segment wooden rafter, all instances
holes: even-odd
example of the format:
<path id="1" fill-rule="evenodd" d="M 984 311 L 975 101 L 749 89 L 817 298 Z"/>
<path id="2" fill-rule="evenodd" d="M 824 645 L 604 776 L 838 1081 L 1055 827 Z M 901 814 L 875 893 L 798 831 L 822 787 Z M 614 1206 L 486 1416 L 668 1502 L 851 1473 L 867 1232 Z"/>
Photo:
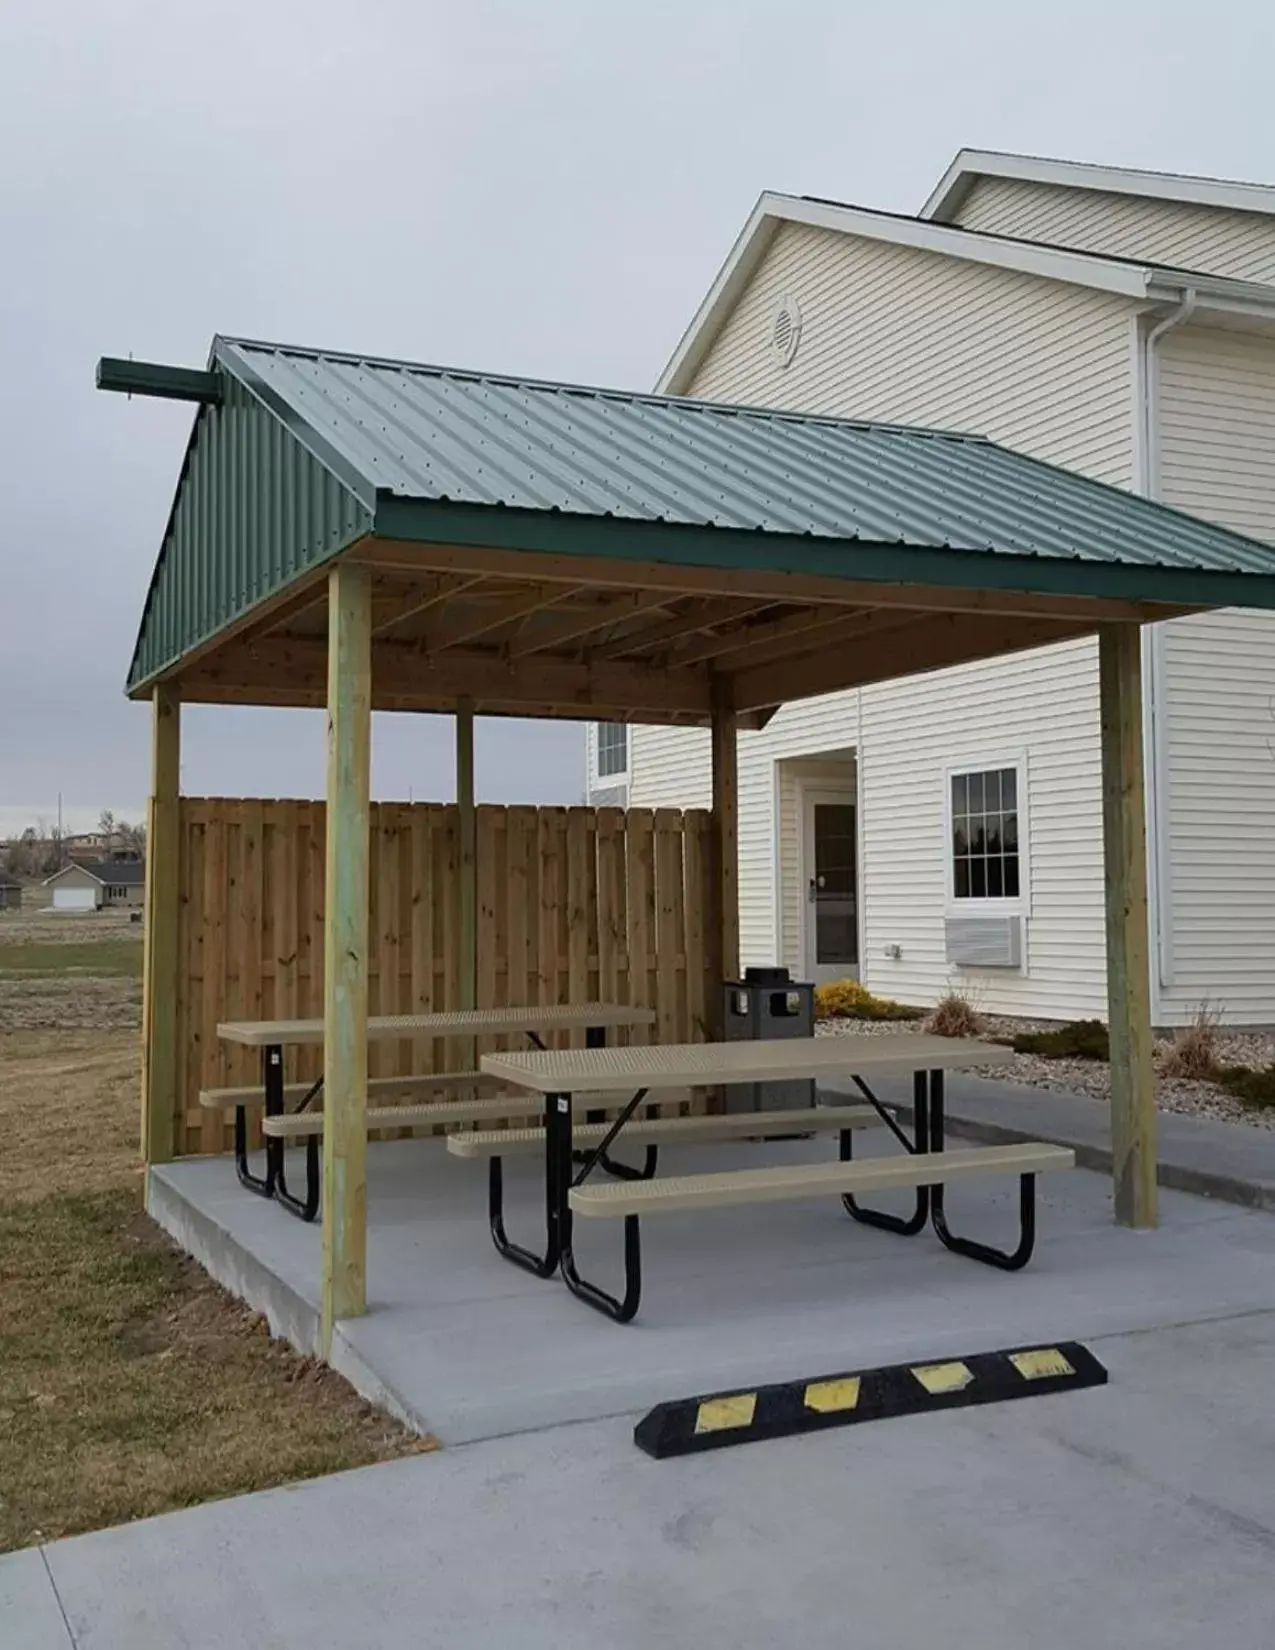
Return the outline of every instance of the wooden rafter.
<path id="1" fill-rule="evenodd" d="M 457 575 L 444 575 L 407 590 L 393 590 L 388 593 L 378 593 L 373 599 L 372 630 L 373 636 L 380 636 L 409 618 L 418 617 L 445 603 L 454 597 L 480 586 L 484 581 L 484 575 Z"/>
<path id="2" fill-rule="evenodd" d="M 437 616 L 420 642 L 421 646 L 431 652 L 454 649 L 518 623 L 545 608 L 562 604 L 569 596 L 561 587 L 536 585 L 529 588 L 525 587 L 500 594 L 488 605 L 477 607 L 471 612 L 445 610 Z"/>
<path id="3" fill-rule="evenodd" d="M 856 610 L 842 615 L 824 608 L 820 622 L 797 626 L 785 633 L 754 636 L 751 629 L 737 630 L 726 637 L 728 645 L 713 656 L 713 669 L 720 673 L 731 674 L 801 657 L 828 647 L 907 628 L 931 617 L 895 610 Z"/>
<path id="4" fill-rule="evenodd" d="M 662 623 L 633 631 L 591 650 L 591 656 L 600 659 L 628 656 L 635 653 L 671 648 L 672 644 L 686 637 L 710 631 L 717 626 L 741 619 L 774 604 L 766 600 L 730 597 L 719 600 L 698 598 L 693 606 Z M 660 591 L 667 601 L 677 599 L 666 591 Z"/>
<path id="5" fill-rule="evenodd" d="M 515 658 L 534 653 L 555 650 L 573 644 L 646 612 L 667 608 L 673 601 L 666 592 L 629 592 L 602 603 L 573 609 L 555 618 L 547 625 L 534 629 L 528 628 L 511 642 L 508 649 L 510 656 Z"/>
<path id="6" fill-rule="evenodd" d="M 772 644 L 783 650 L 791 641 L 807 632 L 817 631 L 845 623 L 846 615 L 825 605 L 806 608 L 775 619 L 735 626 L 692 641 L 671 651 L 668 663 L 675 665 L 689 664 L 742 652 Z M 863 610 L 850 610 L 856 617 Z"/>

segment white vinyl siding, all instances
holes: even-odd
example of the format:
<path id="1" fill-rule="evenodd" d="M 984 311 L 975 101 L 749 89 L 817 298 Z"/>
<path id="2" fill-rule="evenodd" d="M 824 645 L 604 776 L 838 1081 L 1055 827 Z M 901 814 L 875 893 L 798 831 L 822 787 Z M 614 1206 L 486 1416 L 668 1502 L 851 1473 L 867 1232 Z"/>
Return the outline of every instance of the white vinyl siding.
<path id="1" fill-rule="evenodd" d="M 973 187 L 951 221 L 969 229 L 1250 281 L 1275 283 L 1275 216 L 1014 179 L 983 177 Z"/>
<path id="2" fill-rule="evenodd" d="M 1168 851 L 1166 910 L 1172 978 L 1162 992 L 1162 1019 L 1180 1023 L 1206 998 L 1233 1023 L 1275 1022 L 1275 614 L 1231 609 L 1172 622 L 1163 628 L 1165 696 L 1164 748 Z M 1188 327 L 1167 336 L 1161 345 L 1159 475 L 1165 502 L 1275 543 L 1275 343 L 1249 334 Z"/>
<path id="3" fill-rule="evenodd" d="M 965 666 L 864 691 L 861 767 L 864 919 L 863 979 L 870 989 L 906 1002 L 931 1004 L 948 989 L 959 989 L 987 1012 L 1068 1017 L 1106 1016 L 1096 645 L 1085 640 L 983 664 Z M 998 766 L 1015 750 L 1024 753 L 1026 834 L 1019 848 L 1022 903 L 1026 908 L 1024 973 L 952 967 L 946 962 L 945 911 L 949 908 L 946 785 L 951 771 Z M 902 951 L 897 961 L 885 953 L 895 945 Z"/>
<path id="4" fill-rule="evenodd" d="M 917 1003 L 933 1002 L 953 980 L 944 958 L 944 772 L 951 762 L 1009 748 L 1025 750 L 1033 766 L 1031 830 L 1044 845 L 1066 844 L 1029 935 L 1027 975 L 959 973 L 988 1011 L 1070 1015 L 1105 1013 L 1096 646 L 1084 642 L 784 707 L 764 732 L 740 736 L 741 947 L 745 961 L 799 963 L 789 897 L 776 894 L 776 760 L 858 748 L 860 755 L 861 890 L 866 928 L 861 977 L 871 986 Z M 1109 482 L 1128 486 L 1132 475 L 1130 305 L 1109 295 L 799 225 L 785 225 L 708 354 L 688 393 L 707 398 L 972 431 Z M 706 803 L 710 792 L 707 734 L 635 728 L 632 799 L 635 804 Z M 796 296 L 804 316 L 800 349 L 785 370 L 767 345 L 774 306 L 785 292 Z M 904 947 L 899 962 L 882 955 L 891 941 Z M 785 881 L 793 877 L 783 842 Z"/>

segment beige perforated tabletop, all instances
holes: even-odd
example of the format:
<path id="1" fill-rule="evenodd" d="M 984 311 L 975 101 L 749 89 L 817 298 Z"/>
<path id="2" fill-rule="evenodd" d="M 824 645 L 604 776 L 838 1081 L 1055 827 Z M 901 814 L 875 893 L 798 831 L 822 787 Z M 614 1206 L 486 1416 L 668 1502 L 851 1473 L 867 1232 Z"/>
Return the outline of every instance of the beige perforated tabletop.
<path id="1" fill-rule="evenodd" d="M 570 1093 L 583 1088 L 593 1093 L 634 1091 L 639 1088 L 698 1087 L 895 1070 L 900 1071 L 955 1069 L 1007 1063 L 1014 1056 L 1008 1048 L 972 1039 L 951 1039 L 918 1033 L 871 1037 L 839 1036 L 802 1039 L 484 1054 L 480 1062 L 483 1073 L 543 1094 Z"/>
<path id="2" fill-rule="evenodd" d="M 384 1040 L 580 1029 L 649 1026 L 655 1022 L 653 1010 L 600 1003 L 579 1004 L 460 1010 L 417 1014 L 368 1017 L 367 1032 L 368 1040 Z M 323 1043 L 324 1033 L 323 1019 L 286 1020 L 221 1023 L 217 1029 L 219 1040 L 254 1047 Z"/>

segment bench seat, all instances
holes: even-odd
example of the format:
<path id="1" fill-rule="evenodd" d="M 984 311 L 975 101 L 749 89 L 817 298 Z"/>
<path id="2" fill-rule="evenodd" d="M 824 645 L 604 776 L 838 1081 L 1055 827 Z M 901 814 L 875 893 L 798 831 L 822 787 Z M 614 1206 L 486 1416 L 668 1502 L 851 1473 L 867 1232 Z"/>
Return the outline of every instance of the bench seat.
<path id="1" fill-rule="evenodd" d="M 703 1116 L 640 1119 L 627 1124 L 613 1144 L 619 1148 L 629 1141 L 648 1144 L 764 1138 L 782 1134 L 832 1132 L 878 1124 L 881 1119 L 872 1107 L 863 1105 Z M 475 1132 L 448 1136 L 447 1151 L 465 1159 L 480 1159 L 543 1151 L 545 1143 L 544 1127 L 528 1127 L 501 1131 Z M 571 1139 L 579 1146 L 601 1141 L 607 1132 L 608 1124 L 588 1123 L 574 1125 Z"/>
<path id="2" fill-rule="evenodd" d="M 370 1129 L 437 1124 L 465 1124 L 498 1121 L 508 1118 L 543 1117 L 545 1098 L 540 1094 L 523 1092 L 510 1092 L 492 1098 L 429 1102 L 366 1108 L 366 1127 Z M 286 1140 L 324 1135 L 323 1109 L 263 1118 L 262 1130 L 265 1135 Z M 538 1135 L 543 1147 L 543 1129 L 493 1131 L 466 1135 L 465 1139 L 492 1139 L 503 1142 L 515 1135 Z M 597 1109 L 614 1113 L 622 1109 L 614 1095 L 601 1095 Z M 590 1125 L 600 1139 L 608 1124 Z M 657 1096 L 646 1102 L 647 1107 L 660 1105 Z M 587 1105 L 589 1095 L 579 1097 Z M 493 1154 L 474 1152 L 473 1156 Z"/>
<path id="3" fill-rule="evenodd" d="M 919 1153 L 910 1156 L 745 1169 L 676 1176 L 655 1180 L 582 1185 L 569 1190 L 569 1206 L 577 1216 L 589 1218 L 620 1218 L 749 1204 L 852 1195 L 867 1191 L 940 1185 L 987 1175 L 1026 1175 L 1075 1168 L 1074 1151 L 1045 1143 L 1031 1143 Z"/>
<path id="4" fill-rule="evenodd" d="M 380 1096 L 418 1091 L 423 1088 L 442 1088 L 480 1084 L 489 1087 L 498 1080 L 476 1070 L 379 1077 L 368 1079 L 368 1094 Z M 201 1090 L 198 1103 L 204 1108 L 227 1110 L 264 1104 L 264 1092 L 260 1082 L 252 1085 Z M 308 1082 L 290 1082 L 283 1086 L 284 1103 L 300 1101 L 314 1088 L 312 1080 Z"/>

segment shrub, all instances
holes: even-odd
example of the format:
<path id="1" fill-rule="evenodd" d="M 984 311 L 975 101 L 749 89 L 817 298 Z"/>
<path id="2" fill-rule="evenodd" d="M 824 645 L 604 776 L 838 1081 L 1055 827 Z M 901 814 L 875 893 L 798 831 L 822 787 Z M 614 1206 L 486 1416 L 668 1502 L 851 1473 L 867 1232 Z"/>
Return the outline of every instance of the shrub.
<path id="1" fill-rule="evenodd" d="M 1100 1021 L 1088 1020 L 1069 1023 L 1049 1031 L 1020 1033 L 1007 1040 L 1015 1052 L 1037 1055 L 1046 1059 L 1076 1058 L 1109 1061 L 1110 1055 L 1107 1027 Z"/>
<path id="2" fill-rule="evenodd" d="M 1166 1077 L 1199 1080 L 1211 1078 L 1217 1068 L 1219 1012 L 1204 1002 L 1196 1009 L 1191 1025 L 1177 1031 L 1161 1062 L 1161 1073 Z"/>
<path id="3" fill-rule="evenodd" d="M 1244 1066 L 1229 1066 L 1216 1068 L 1212 1074 L 1213 1080 L 1247 1106 L 1260 1109 L 1275 1107 L 1275 1063 L 1262 1068 L 1252 1068 Z"/>
<path id="4" fill-rule="evenodd" d="M 815 1013 L 817 1019 L 897 1020 L 913 1020 L 921 1017 L 922 1011 L 887 999 L 876 997 L 858 982 L 847 979 L 817 987 L 815 994 Z"/>
<path id="5" fill-rule="evenodd" d="M 949 991 L 937 1003 L 926 1020 L 925 1029 L 932 1034 L 953 1038 L 978 1036 L 982 1029 L 982 1022 L 970 1000 L 959 992 Z"/>

